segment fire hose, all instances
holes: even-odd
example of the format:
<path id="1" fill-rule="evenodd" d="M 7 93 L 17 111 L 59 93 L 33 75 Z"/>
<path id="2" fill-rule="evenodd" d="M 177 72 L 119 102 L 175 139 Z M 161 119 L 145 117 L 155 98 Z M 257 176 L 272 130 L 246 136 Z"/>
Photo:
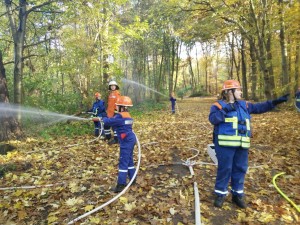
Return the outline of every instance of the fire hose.
<path id="1" fill-rule="evenodd" d="M 140 143 L 136 135 L 135 135 L 136 137 L 138 149 L 138 161 L 135 173 L 134 173 L 133 177 L 124 189 L 117 195 L 105 203 L 84 214 L 74 219 L 67 223 L 69 224 L 73 224 L 78 221 L 98 211 L 116 200 L 124 194 L 131 185 L 135 179 L 139 170 L 141 159 L 141 150 Z"/>
<path id="2" fill-rule="evenodd" d="M 285 174 L 285 172 L 281 172 L 281 173 L 276 174 L 273 178 L 272 180 L 273 184 L 278 192 L 290 203 L 291 203 L 293 207 L 295 207 L 298 212 L 300 213 L 300 207 L 299 207 L 286 195 L 285 195 L 277 185 L 276 182 L 276 178 L 284 174 Z"/>

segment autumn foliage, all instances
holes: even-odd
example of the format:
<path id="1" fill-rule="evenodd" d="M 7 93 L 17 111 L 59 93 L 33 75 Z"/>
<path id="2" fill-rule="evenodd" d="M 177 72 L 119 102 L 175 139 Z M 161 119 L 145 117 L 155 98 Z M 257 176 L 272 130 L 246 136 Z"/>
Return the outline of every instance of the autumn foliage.
<path id="1" fill-rule="evenodd" d="M 193 183 L 197 182 L 200 194 L 201 216 L 202 223 L 215 225 L 224 224 L 296 224 L 300 222 L 298 211 L 277 192 L 272 183 L 272 177 L 280 172 L 287 173 L 278 179 L 277 184 L 296 204 L 300 205 L 300 181 L 299 177 L 300 159 L 300 130 L 299 113 L 285 105 L 274 111 L 259 115 L 253 115 L 252 122 L 254 135 L 249 155 L 249 169 L 245 184 L 248 208 L 243 211 L 231 203 L 231 196 L 228 196 L 222 209 L 214 208 L 212 202 L 216 168 L 206 151 L 207 144 L 211 143 L 212 127 L 208 121 L 209 109 L 214 100 L 213 98 L 195 98 L 178 101 L 178 108 L 175 116 L 168 110 L 157 112 L 146 112 L 140 117 L 135 119 L 134 130 L 141 144 L 142 158 L 136 185 L 132 186 L 125 194 L 112 204 L 76 223 L 83 224 L 195 224 L 195 209 Z M 16 148 L 0 156 L 1 181 L 0 216 L 0 224 L 66 224 L 70 221 L 106 202 L 116 195 L 109 190 L 116 184 L 119 151 L 118 146 L 108 146 L 104 141 L 96 139 L 90 134 L 74 138 L 60 137 L 55 140 L 47 141 L 34 137 L 21 141 L 9 142 Z M 191 176 L 188 167 L 184 165 L 186 160 L 196 155 L 193 168 L 196 175 Z M 136 160 L 138 151 L 136 147 L 135 152 Z"/>

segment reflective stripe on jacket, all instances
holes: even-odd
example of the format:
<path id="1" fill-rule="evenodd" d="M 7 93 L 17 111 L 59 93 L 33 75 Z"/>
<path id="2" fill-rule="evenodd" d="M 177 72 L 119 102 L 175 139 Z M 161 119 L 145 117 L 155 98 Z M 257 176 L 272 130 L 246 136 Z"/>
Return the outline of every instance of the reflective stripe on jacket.
<path id="1" fill-rule="evenodd" d="M 217 135 L 218 139 L 219 146 L 239 147 L 246 148 L 250 148 L 250 139 L 251 135 L 250 120 L 250 114 L 248 113 L 247 106 L 245 101 L 237 101 L 234 105 L 236 110 L 229 112 L 225 115 L 225 119 L 224 123 L 220 123 Z M 217 102 L 224 108 L 227 104 L 221 100 Z"/>
<path id="2" fill-rule="evenodd" d="M 105 102 L 102 100 L 96 100 L 93 104 L 93 106 L 91 110 L 90 111 L 94 113 L 95 116 L 100 117 L 106 117 L 106 115 Z"/>

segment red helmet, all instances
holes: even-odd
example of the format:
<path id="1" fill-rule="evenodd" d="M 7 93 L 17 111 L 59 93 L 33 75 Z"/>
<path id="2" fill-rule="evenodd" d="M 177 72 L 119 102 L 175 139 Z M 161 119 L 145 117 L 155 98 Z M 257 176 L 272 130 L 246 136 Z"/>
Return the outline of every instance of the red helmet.
<path id="1" fill-rule="evenodd" d="M 98 92 L 96 92 L 95 95 L 95 97 L 101 97 L 101 94 Z"/>
<path id="2" fill-rule="evenodd" d="M 133 106 L 132 101 L 128 96 L 121 96 L 117 99 L 116 104 L 117 105 L 130 107 Z"/>
<path id="3" fill-rule="evenodd" d="M 242 88 L 239 82 L 235 80 L 228 80 L 224 82 L 223 86 L 222 91 L 225 90 L 240 88 Z"/>

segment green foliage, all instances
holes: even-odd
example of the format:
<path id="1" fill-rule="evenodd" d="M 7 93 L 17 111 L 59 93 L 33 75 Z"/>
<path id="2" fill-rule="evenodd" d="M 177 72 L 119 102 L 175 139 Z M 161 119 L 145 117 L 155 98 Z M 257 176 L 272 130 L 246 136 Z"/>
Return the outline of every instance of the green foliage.
<path id="1" fill-rule="evenodd" d="M 192 88 L 189 86 L 190 87 L 182 88 L 178 90 L 177 91 L 176 93 L 178 97 L 182 98 L 187 95 L 188 92 L 191 91 Z"/>
<path id="2" fill-rule="evenodd" d="M 24 105 L 61 113 L 73 114 L 86 105 L 91 105 L 92 101 L 89 97 L 96 91 L 100 91 L 104 97 L 107 92 L 107 80 L 104 74 L 110 78 L 114 77 L 119 81 L 124 77 L 140 82 L 168 96 L 168 83 L 173 81 L 168 79 L 172 71 L 172 44 L 185 42 L 185 47 L 193 46 L 199 42 L 203 48 L 201 57 L 199 51 L 199 73 L 200 79 L 196 80 L 193 91 L 204 84 L 204 74 L 212 75 L 214 63 L 218 63 L 218 82 L 228 77 L 229 65 L 227 56 L 220 55 L 218 59 L 214 58 L 219 44 L 222 50 L 229 38 L 228 34 L 234 30 L 238 40 L 241 36 L 240 30 L 244 30 L 247 36 L 253 37 L 253 41 L 257 43 L 256 30 L 250 10 L 250 2 L 228 1 L 206 1 L 206 5 L 185 0 L 174 0 L 162 1 L 156 0 L 134 1 L 122 0 L 100 1 L 75 1 L 58 1 L 42 7 L 40 12 L 36 11 L 31 12 L 28 16 L 24 55 L 24 64 L 22 90 Z M 10 102 L 14 96 L 13 44 L 9 27 L 9 22 L 4 4 L 0 4 L 1 15 L 0 20 L 0 48 L 3 52 Z M 297 32 L 298 24 L 294 22 L 299 20 L 299 3 L 293 2 L 285 5 L 285 21 L 287 25 L 287 39 L 291 40 L 290 44 L 289 58 L 293 59 L 297 54 L 295 46 L 299 39 Z M 272 40 L 272 49 L 274 64 L 274 74 L 281 74 L 278 34 L 280 22 L 277 18 L 276 3 L 271 11 L 266 12 L 271 23 L 268 32 L 276 37 Z M 185 96 L 208 96 L 202 89 L 191 94 L 191 87 L 178 88 L 183 79 L 186 85 L 191 85 L 191 75 L 185 61 L 180 59 L 176 95 L 181 98 Z M 158 103 L 154 101 L 146 101 L 133 107 L 132 113 L 138 116 L 152 110 L 161 110 L 165 107 L 163 103 Z M 74 133 L 72 128 L 59 131 L 54 126 L 41 134 L 46 138 L 50 138 L 56 131 L 62 133 Z M 259 1 L 254 1 L 257 16 L 259 24 L 265 10 Z M 28 2 L 27 9 L 43 3 L 43 1 L 37 0 Z M 151 97 L 168 102 L 167 97 L 157 96 L 151 93 Z M 32 124 L 38 125 L 39 121 L 28 121 L 23 122 L 26 126 Z M 297 74 L 295 66 L 291 63 L 291 74 Z M 279 83 L 273 90 L 280 92 L 282 88 Z M 249 47 L 246 39 L 245 51 L 248 56 Z M 133 99 L 140 97 L 139 93 L 132 93 Z M 263 83 L 263 77 L 258 74 L 258 82 Z M 258 92 L 263 93 L 263 84 Z M 19 1 L 13 1 L 16 8 Z M 247 62 L 250 71 L 250 58 Z M 251 77 L 247 80 L 251 86 Z M 295 80 L 292 75 L 290 81 Z"/>
<path id="3" fill-rule="evenodd" d="M 190 95 L 189 97 L 201 97 L 210 96 L 210 94 L 203 90 L 199 91 Z"/>

